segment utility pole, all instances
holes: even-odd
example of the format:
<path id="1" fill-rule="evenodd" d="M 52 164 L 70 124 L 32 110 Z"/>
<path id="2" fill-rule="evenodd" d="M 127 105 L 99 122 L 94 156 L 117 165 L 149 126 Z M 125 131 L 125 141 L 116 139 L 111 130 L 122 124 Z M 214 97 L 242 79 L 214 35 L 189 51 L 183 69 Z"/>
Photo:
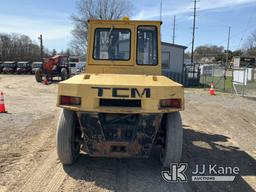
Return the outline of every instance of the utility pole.
<path id="1" fill-rule="evenodd" d="M 225 92 L 225 87 L 226 87 L 225 83 L 226 79 L 226 72 L 228 68 L 228 60 L 229 52 L 230 38 L 231 28 L 229 25 L 228 34 L 228 39 L 227 43 L 226 56 L 225 68 L 224 75 L 224 90 Z"/>
<path id="2" fill-rule="evenodd" d="M 40 41 L 40 45 L 41 57 L 41 61 L 43 61 L 43 39 L 41 34 L 38 38 Z"/>
<path id="3" fill-rule="evenodd" d="M 162 21 L 162 0 L 160 2 L 160 21 Z"/>
<path id="4" fill-rule="evenodd" d="M 175 41 L 175 37 L 176 23 L 176 16 L 174 16 L 173 30 L 173 35 L 172 42 L 174 45 Z"/>
<path id="5" fill-rule="evenodd" d="M 226 53 L 226 67 L 228 67 L 228 62 L 229 50 L 230 38 L 231 28 L 229 25 L 228 35 L 228 39 Z"/>
<path id="6" fill-rule="evenodd" d="M 192 36 L 192 43 L 191 58 L 191 63 L 193 66 L 193 77 L 194 79 L 195 70 L 194 55 L 194 46 L 195 38 L 196 22 L 196 18 L 197 4 L 197 0 L 194 0 L 194 6 L 193 11 L 194 9 L 193 18 L 193 27 L 192 31 L 193 29 Z"/>

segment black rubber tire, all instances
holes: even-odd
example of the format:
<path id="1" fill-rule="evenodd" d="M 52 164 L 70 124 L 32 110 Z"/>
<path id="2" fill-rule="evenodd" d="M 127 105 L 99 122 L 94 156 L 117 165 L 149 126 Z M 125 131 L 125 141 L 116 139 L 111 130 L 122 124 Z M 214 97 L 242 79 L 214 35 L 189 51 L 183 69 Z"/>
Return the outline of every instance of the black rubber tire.
<path id="1" fill-rule="evenodd" d="M 161 150 L 160 156 L 160 160 L 162 163 L 163 167 L 169 167 L 170 163 L 179 163 L 181 158 L 182 153 L 183 135 L 182 120 L 179 112 L 173 112 L 175 113 L 171 113 L 167 114 L 165 121 L 165 142 L 164 146 Z"/>
<path id="2" fill-rule="evenodd" d="M 61 75 L 60 73 L 61 79 L 62 81 L 68 79 L 68 72 L 66 68 L 62 68 L 61 71 Z"/>
<path id="3" fill-rule="evenodd" d="M 69 165 L 73 163 L 78 157 L 80 153 L 80 145 L 76 140 L 76 136 L 81 136 L 76 133 L 80 133 L 80 132 L 77 128 L 77 118 L 75 112 L 64 109 L 63 109 L 60 115 L 57 130 L 56 136 L 57 154 L 61 163 L 65 165 Z"/>
<path id="4" fill-rule="evenodd" d="M 37 82 L 42 82 L 42 70 L 41 69 L 37 69 L 35 72 L 35 78 Z"/>

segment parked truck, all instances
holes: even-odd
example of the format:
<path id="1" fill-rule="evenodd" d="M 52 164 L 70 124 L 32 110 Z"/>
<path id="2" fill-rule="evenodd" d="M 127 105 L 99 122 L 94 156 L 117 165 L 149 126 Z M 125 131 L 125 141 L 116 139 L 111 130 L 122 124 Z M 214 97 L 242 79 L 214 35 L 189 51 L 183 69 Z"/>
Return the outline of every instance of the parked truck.
<path id="1" fill-rule="evenodd" d="M 78 66 L 79 62 L 79 58 L 76 56 L 69 56 L 69 70 L 71 75 L 76 75 L 77 73 Z"/>
<path id="2" fill-rule="evenodd" d="M 17 67 L 16 72 L 18 74 L 31 74 L 32 72 L 31 62 L 27 61 L 20 61 L 17 63 Z"/>
<path id="3" fill-rule="evenodd" d="M 37 70 L 42 68 L 42 66 L 43 62 L 32 62 L 32 74 L 36 74 L 35 73 Z"/>
<path id="4" fill-rule="evenodd" d="M 17 64 L 17 62 L 13 61 L 5 61 L 3 64 L 3 68 L 2 73 L 7 74 L 12 74 L 16 72 Z"/>
<path id="5" fill-rule="evenodd" d="M 4 66 L 2 62 L 0 62 L 0 75 L 3 71 Z"/>

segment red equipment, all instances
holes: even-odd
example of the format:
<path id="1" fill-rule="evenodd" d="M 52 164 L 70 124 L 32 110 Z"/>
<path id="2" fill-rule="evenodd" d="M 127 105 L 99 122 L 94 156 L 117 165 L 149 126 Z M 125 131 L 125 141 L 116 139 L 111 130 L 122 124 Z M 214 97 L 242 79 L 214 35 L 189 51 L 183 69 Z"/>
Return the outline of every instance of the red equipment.
<path id="1" fill-rule="evenodd" d="M 69 66 L 69 62 L 68 58 L 70 57 L 63 55 L 57 55 L 55 56 L 50 58 L 46 60 L 43 64 L 42 68 L 38 69 L 35 73 L 36 81 L 38 82 L 42 82 L 43 78 L 43 77 L 51 81 L 53 77 L 61 77 L 61 80 L 65 80 L 70 77 L 69 76 L 70 74 L 68 64 Z"/>

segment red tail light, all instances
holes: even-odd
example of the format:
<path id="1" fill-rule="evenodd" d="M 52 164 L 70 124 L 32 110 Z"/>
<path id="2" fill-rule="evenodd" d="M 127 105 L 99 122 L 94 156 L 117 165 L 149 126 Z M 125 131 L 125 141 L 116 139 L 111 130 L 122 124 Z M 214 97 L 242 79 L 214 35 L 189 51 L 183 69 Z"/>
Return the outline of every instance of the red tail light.
<path id="1" fill-rule="evenodd" d="M 65 96 L 61 96 L 60 99 L 60 105 L 81 105 L 81 98 L 79 97 Z"/>
<path id="2" fill-rule="evenodd" d="M 160 100 L 160 107 L 163 108 L 181 108 L 181 99 L 164 99 Z"/>

